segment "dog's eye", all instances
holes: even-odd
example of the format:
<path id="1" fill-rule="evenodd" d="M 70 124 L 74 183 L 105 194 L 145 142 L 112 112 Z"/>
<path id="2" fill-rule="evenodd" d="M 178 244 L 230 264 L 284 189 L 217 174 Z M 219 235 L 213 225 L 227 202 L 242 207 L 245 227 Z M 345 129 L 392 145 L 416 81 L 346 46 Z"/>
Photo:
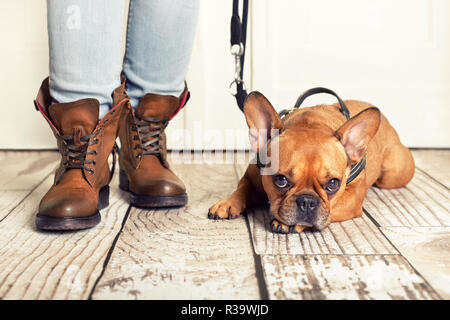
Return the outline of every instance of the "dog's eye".
<path id="1" fill-rule="evenodd" d="M 335 178 L 329 180 L 325 186 L 324 187 L 324 188 L 328 194 L 333 194 L 337 192 L 339 190 L 340 186 L 340 180 Z"/>
<path id="2" fill-rule="evenodd" d="M 288 186 L 289 182 L 285 175 L 278 174 L 280 175 L 275 175 L 273 178 L 273 182 L 275 186 L 281 189 L 285 188 Z"/>

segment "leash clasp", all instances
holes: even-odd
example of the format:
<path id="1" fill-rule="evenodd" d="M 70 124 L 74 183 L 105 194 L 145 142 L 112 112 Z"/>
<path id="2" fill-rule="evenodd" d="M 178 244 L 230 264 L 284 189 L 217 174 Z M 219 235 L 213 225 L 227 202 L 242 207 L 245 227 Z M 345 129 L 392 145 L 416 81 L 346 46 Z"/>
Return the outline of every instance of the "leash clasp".
<path id="1" fill-rule="evenodd" d="M 242 42 L 238 43 L 240 44 L 235 44 L 230 47 L 230 52 L 235 58 L 235 67 L 234 80 L 230 83 L 229 90 L 230 92 L 234 97 L 237 93 L 237 85 L 242 84 L 244 90 L 246 90 L 245 84 L 243 80 L 241 77 L 242 66 L 241 65 L 241 57 L 244 53 L 244 46 Z"/>

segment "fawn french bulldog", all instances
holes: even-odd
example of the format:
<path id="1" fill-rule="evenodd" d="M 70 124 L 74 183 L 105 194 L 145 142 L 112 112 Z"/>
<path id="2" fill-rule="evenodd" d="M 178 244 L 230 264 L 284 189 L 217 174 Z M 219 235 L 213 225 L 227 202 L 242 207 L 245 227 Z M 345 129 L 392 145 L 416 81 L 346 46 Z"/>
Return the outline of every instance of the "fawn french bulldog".
<path id="1" fill-rule="evenodd" d="M 404 186 L 412 179 L 415 168 L 414 161 L 409 149 L 402 145 L 396 132 L 379 110 L 368 103 L 353 100 L 343 101 L 351 117 L 347 120 L 338 103 L 331 105 L 319 105 L 312 107 L 296 109 L 282 118 L 276 112 L 269 101 L 260 92 L 251 92 L 246 99 L 244 111 L 247 123 L 250 130 L 250 143 L 253 151 L 259 152 L 264 148 L 270 163 L 277 159 L 277 170 L 269 174 L 264 174 L 259 164 L 250 164 L 235 190 L 229 197 L 218 202 L 210 207 L 208 215 L 209 219 L 224 219 L 237 218 L 247 207 L 270 203 L 270 211 L 273 216 L 272 231 L 281 233 L 300 232 L 309 227 L 320 231 L 332 222 L 348 220 L 362 215 L 362 205 L 367 189 L 374 185 L 381 188 L 398 188 Z M 352 165 L 360 166 L 363 170 L 349 182 Z M 273 154 L 275 143 L 278 154 Z"/>

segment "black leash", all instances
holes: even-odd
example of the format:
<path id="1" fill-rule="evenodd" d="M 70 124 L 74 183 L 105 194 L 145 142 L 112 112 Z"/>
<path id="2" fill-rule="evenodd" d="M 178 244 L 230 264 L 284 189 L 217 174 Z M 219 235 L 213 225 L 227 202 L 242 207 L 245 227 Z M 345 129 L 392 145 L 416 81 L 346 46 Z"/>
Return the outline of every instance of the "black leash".
<path id="1" fill-rule="evenodd" d="M 337 98 L 338 101 L 340 105 L 340 111 L 346 118 L 348 121 L 350 118 L 350 113 L 344 102 L 342 100 L 335 92 L 329 89 L 321 87 L 317 87 L 308 90 L 301 95 L 299 97 L 296 102 L 294 106 L 294 108 L 299 108 L 306 98 L 307 98 L 312 95 L 322 93 L 327 93 L 332 95 Z"/>
<path id="2" fill-rule="evenodd" d="M 248 15 L 248 0 L 243 0 L 242 23 L 239 13 L 239 0 L 233 0 L 233 11 L 231 19 L 230 30 L 231 35 L 230 39 L 231 49 L 230 47 L 231 54 L 235 56 L 235 78 L 230 85 L 230 91 L 235 97 L 239 108 L 243 111 L 244 109 L 244 102 L 247 96 L 246 88 L 243 79 L 246 39 Z"/>
<path id="3" fill-rule="evenodd" d="M 238 106 L 243 113 L 244 109 L 244 103 L 247 96 L 247 93 L 243 78 L 245 55 L 246 38 L 248 15 L 248 0 L 243 0 L 242 22 L 239 13 L 239 0 L 233 0 L 233 8 L 230 26 L 230 35 L 231 53 L 235 58 L 235 77 L 230 86 L 231 93 L 235 96 Z M 312 95 L 322 93 L 327 93 L 332 95 L 337 98 L 340 106 L 340 112 L 345 116 L 346 120 L 350 120 L 350 112 L 341 98 L 333 91 L 329 89 L 321 87 L 317 87 L 308 90 L 299 96 L 292 110 L 287 109 L 283 110 L 278 114 L 281 118 L 295 109 L 299 108 L 306 98 Z M 367 153 L 359 162 L 351 166 L 349 178 L 347 180 L 347 184 L 353 181 L 365 168 Z"/>
<path id="4" fill-rule="evenodd" d="M 337 98 L 338 101 L 340 106 L 340 112 L 345 116 L 346 120 L 350 120 L 350 113 L 348 109 L 342 99 L 333 91 L 327 88 L 321 87 L 316 87 L 306 91 L 299 96 L 293 108 L 291 109 L 284 109 L 277 114 L 281 117 L 282 117 L 288 114 L 294 110 L 294 109 L 298 109 L 305 100 L 310 96 L 316 94 L 323 93 L 327 93 L 332 95 Z"/>

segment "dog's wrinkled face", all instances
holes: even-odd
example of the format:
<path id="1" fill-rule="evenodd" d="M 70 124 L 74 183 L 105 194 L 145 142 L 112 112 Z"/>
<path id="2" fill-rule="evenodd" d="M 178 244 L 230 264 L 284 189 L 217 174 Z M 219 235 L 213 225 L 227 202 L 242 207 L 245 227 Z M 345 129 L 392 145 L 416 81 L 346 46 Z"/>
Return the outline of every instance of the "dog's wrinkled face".
<path id="1" fill-rule="evenodd" d="M 311 227 L 320 230 L 326 227 L 330 221 L 330 209 L 332 205 L 345 189 L 345 178 L 348 174 L 348 159 L 343 146 L 338 139 L 328 132 L 304 130 L 287 130 L 273 140 L 279 144 L 279 150 L 286 150 L 290 152 L 279 152 L 279 169 L 274 175 L 262 175 L 263 186 L 270 201 L 270 210 L 275 218 L 286 225 L 299 225 Z"/>
<path id="2" fill-rule="evenodd" d="M 250 131 L 250 141 L 252 150 L 261 154 L 261 150 L 266 149 L 270 161 L 268 165 L 277 171 L 270 174 L 262 174 L 263 187 L 270 201 L 272 215 L 279 221 L 289 226 L 296 225 L 312 227 L 320 230 L 326 227 L 331 221 L 332 209 L 337 200 L 344 195 L 345 188 L 351 165 L 359 162 L 366 152 L 369 143 L 378 130 L 380 123 L 380 111 L 376 108 L 368 108 L 353 117 L 336 130 L 330 128 L 326 126 L 312 126 L 290 125 L 286 127 L 268 100 L 258 92 L 251 92 L 246 99 L 244 111 Z M 270 163 L 275 158 L 279 159 L 277 165 Z"/>

